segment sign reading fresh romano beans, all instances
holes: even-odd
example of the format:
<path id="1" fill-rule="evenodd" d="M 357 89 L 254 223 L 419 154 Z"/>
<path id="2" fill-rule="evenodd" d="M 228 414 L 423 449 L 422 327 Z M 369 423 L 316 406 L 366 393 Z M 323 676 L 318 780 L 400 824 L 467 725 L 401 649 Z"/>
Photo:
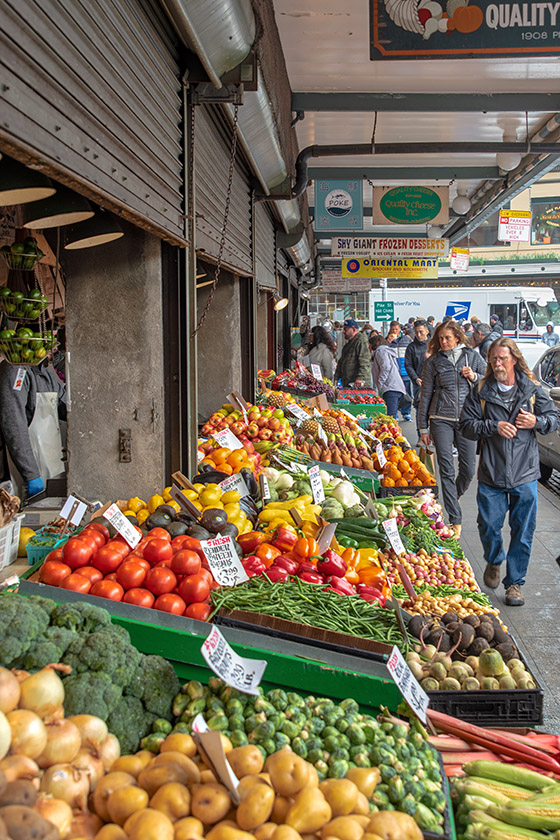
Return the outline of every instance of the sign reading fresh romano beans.
<path id="1" fill-rule="evenodd" d="M 258 687 L 267 664 L 265 660 L 246 659 L 238 656 L 225 639 L 218 628 L 214 626 L 202 646 L 201 651 L 205 660 L 214 673 L 232 687 L 242 692 L 253 695 L 259 695 Z"/>

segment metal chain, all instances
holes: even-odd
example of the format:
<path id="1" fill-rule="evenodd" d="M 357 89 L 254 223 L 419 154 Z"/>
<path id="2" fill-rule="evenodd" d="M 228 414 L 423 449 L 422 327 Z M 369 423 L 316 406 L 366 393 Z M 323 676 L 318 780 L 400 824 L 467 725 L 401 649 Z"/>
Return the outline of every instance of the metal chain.
<path id="1" fill-rule="evenodd" d="M 220 275 L 225 244 L 229 217 L 236 152 L 238 136 L 238 123 L 239 107 L 236 103 L 234 110 L 233 130 L 230 157 L 228 179 L 226 194 L 226 200 L 218 256 L 211 289 L 205 306 L 193 335 L 196 335 L 204 323 L 212 303 Z"/>

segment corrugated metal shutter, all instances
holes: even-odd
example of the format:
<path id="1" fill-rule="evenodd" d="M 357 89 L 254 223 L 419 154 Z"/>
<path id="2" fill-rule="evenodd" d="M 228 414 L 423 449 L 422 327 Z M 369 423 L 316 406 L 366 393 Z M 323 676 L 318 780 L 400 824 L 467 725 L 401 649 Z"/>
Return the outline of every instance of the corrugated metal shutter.
<path id="1" fill-rule="evenodd" d="M 277 250 L 277 267 L 278 271 L 287 277 L 288 275 L 290 262 L 289 261 L 285 251 L 282 249 Z"/>
<path id="2" fill-rule="evenodd" d="M 53 176 L 107 205 L 123 210 L 126 218 L 174 242 L 184 241 L 182 185 L 182 99 L 177 38 L 156 0 L 22 0 L 5 0 L 0 5 L 0 65 L 2 71 L 0 143 L 5 150 L 27 163 L 39 159 Z"/>
<path id="3" fill-rule="evenodd" d="M 270 212 L 264 203 L 255 202 L 253 209 L 253 220 L 255 231 L 255 262 L 257 283 L 261 286 L 276 288 L 276 242 L 275 227 Z"/>
<path id="4" fill-rule="evenodd" d="M 204 106 L 197 106 L 195 116 L 195 179 L 196 243 L 197 251 L 202 251 L 217 259 L 224 215 L 231 145 L 231 127 L 222 120 L 217 110 Z M 239 145 L 234 171 L 230 210 L 223 260 L 224 264 L 233 271 L 245 275 L 253 275 L 251 215 L 251 203 L 248 171 L 239 158 Z"/>

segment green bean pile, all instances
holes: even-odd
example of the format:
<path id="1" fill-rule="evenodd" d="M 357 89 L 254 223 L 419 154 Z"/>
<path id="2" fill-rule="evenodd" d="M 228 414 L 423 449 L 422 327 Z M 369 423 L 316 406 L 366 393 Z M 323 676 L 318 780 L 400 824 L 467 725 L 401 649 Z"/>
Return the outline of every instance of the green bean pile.
<path id="1" fill-rule="evenodd" d="M 355 595 L 341 595 L 318 584 L 308 583 L 295 578 L 285 582 L 271 582 L 264 576 L 255 576 L 248 581 L 235 587 L 224 587 L 212 591 L 213 615 L 220 609 L 250 611 L 332 631 L 399 646 L 401 650 L 406 650 L 407 646 L 399 629 L 395 613 L 390 609 L 374 606 Z"/>
<path id="2" fill-rule="evenodd" d="M 448 584 L 444 584 L 437 586 L 433 586 L 425 584 L 422 585 L 414 584 L 415 591 L 419 593 L 426 591 L 434 596 L 445 597 L 457 594 L 460 594 L 462 598 L 469 598 L 482 607 L 492 607 L 491 601 L 485 593 L 462 589 Z M 392 586 L 393 595 L 399 599 L 407 599 L 409 595 L 401 584 L 396 584 Z"/>

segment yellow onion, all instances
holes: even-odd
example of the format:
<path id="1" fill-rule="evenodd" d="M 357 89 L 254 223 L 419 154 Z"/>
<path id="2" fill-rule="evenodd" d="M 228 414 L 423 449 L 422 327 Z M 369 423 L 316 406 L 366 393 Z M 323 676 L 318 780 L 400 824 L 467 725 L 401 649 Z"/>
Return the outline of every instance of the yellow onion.
<path id="1" fill-rule="evenodd" d="M 86 773 L 89 780 L 90 790 L 94 791 L 97 784 L 104 774 L 104 769 L 102 761 L 87 748 L 81 748 L 77 754 L 71 762 L 74 767 Z"/>
<path id="2" fill-rule="evenodd" d="M 7 754 L 10 749 L 12 738 L 12 733 L 10 724 L 6 716 L 3 712 L 0 712 L 0 759 L 3 759 Z"/>
<path id="3" fill-rule="evenodd" d="M 23 755 L 9 755 L 0 762 L 0 769 L 5 775 L 7 782 L 11 782 L 21 780 L 27 780 L 31 781 L 37 778 L 40 774 L 40 770 L 37 764 L 32 760 Z"/>
<path id="4" fill-rule="evenodd" d="M 97 834 L 103 826 L 103 823 L 96 814 L 88 813 L 86 814 L 77 816 L 74 818 L 70 832 L 68 836 L 68 840 L 72 840 L 72 838 L 80 838 L 80 840 L 94 840 Z"/>
<path id="5" fill-rule="evenodd" d="M 108 730 L 104 721 L 97 717 L 91 715 L 84 714 L 72 716 L 68 718 L 80 731 L 82 746 L 87 747 L 95 747 L 99 749 L 108 736 Z"/>
<path id="6" fill-rule="evenodd" d="M 87 774 L 69 764 L 65 763 L 52 766 L 46 770 L 41 782 L 40 790 L 56 799 L 63 799 L 71 808 L 85 811 L 87 798 L 89 791 L 89 780 Z"/>
<path id="7" fill-rule="evenodd" d="M 6 716 L 11 729 L 11 753 L 23 755 L 35 760 L 44 750 L 47 742 L 47 731 L 42 719 L 32 711 L 25 709 L 15 709 Z"/>
<path id="8" fill-rule="evenodd" d="M 6 714 L 18 707 L 20 696 L 20 685 L 17 679 L 12 672 L 5 668 L 0 667 L 0 711 Z"/>
<path id="9" fill-rule="evenodd" d="M 121 753 L 120 745 L 118 739 L 113 734 L 109 734 L 101 746 L 101 752 L 100 757 L 105 771 L 109 771 L 113 764 L 120 757 Z"/>
<path id="10" fill-rule="evenodd" d="M 19 707 L 33 711 L 41 718 L 47 718 L 58 710 L 64 700 L 64 689 L 62 681 L 54 670 L 54 666 L 48 666 L 28 677 L 20 685 L 21 693 Z"/>
<path id="11" fill-rule="evenodd" d="M 81 745 L 81 739 L 79 731 L 76 726 L 67 720 L 62 720 L 46 725 L 47 737 L 47 744 L 41 755 L 37 757 L 36 761 L 39 767 L 44 769 L 56 764 L 71 763 L 78 753 Z"/>
<path id="12" fill-rule="evenodd" d="M 73 813 L 71 808 L 66 801 L 61 800 L 45 794 L 40 794 L 35 804 L 34 809 L 45 819 L 58 828 L 60 840 L 64 840 L 69 837 L 73 820 Z"/>

